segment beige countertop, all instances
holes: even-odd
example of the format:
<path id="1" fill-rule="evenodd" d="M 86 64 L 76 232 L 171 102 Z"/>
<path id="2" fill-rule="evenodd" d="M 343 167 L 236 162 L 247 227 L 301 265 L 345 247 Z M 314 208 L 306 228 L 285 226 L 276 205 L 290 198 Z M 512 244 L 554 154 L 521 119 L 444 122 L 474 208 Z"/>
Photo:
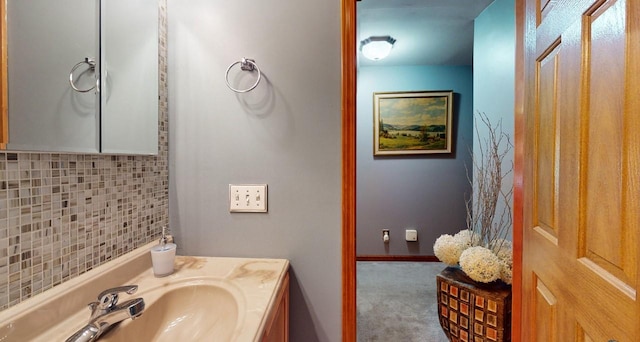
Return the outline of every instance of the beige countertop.
<path id="1" fill-rule="evenodd" d="M 289 262 L 283 259 L 239 258 L 176 256 L 175 272 L 168 277 L 157 278 L 153 275 L 149 250 L 158 243 L 150 243 L 124 256 L 111 261 L 54 288 L 27 300 L 0 313 L 0 341 L 62 341 L 86 324 L 90 314 L 86 304 L 96 300 L 99 293 L 106 289 L 123 285 L 138 285 L 138 291 L 131 295 L 123 295 L 121 301 L 131 298 L 143 297 L 146 305 L 144 317 L 153 305 L 166 291 L 187 286 L 212 285 L 222 289 L 234 299 L 234 313 L 224 312 L 221 316 L 234 314 L 237 309 L 237 319 L 232 322 L 231 341 L 259 341 L 265 326 L 268 314 L 275 309 L 276 296 L 288 271 Z M 140 319 L 124 321 L 121 327 L 144 320 Z M 209 305 L 208 309 L 214 317 L 217 305 Z M 217 310 L 226 310 L 223 306 Z"/>

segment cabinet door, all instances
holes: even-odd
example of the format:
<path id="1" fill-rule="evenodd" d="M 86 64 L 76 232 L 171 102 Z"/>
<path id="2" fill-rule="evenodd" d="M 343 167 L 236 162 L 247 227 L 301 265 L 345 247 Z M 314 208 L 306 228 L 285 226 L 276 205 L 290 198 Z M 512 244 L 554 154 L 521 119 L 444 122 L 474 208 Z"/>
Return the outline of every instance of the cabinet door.
<path id="1" fill-rule="evenodd" d="M 276 302 L 277 308 L 274 310 L 275 312 L 271 314 L 263 337 L 262 342 L 288 342 L 289 324 L 289 275 L 287 273 L 277 297 Z"/>
<path id="2" fill-rule="evenodd" d="M 102 153 L 153 154 L 157 154 L 158 137 L 158 1 L 150 0 L 111 0 L 102 2 L 102 59 L 101 70 L 103 87 L 101 100 L 102 146 Z"/>
<path id="3" fill-rule="evenodd" d="M 63 151 L 70 152 L 99 152 L 98 94 L 92 90 L 85 93 L 76 92 L 70 86 L 69 75 L 72 68 L 87 57 L 98 59 L 97 30 L 98 0 L 7 0 L 8 54 L 8 103 L 9 141 L 7 148 L 13 150 Z M 95 85 L 97 75 L 88 68 L 88 64 L 80 64 L 74 75 L 78 89 L 88 89 Z"/>

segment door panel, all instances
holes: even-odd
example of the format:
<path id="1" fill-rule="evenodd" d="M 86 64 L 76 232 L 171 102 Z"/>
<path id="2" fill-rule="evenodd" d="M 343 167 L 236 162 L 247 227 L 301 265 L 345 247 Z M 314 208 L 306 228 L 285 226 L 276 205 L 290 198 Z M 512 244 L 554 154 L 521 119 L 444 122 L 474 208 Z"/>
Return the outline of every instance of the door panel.
<path id="1" fill-rule="evenodd" d="M 589 76 L 587 120 L 588 124 L 587 135 L 584 140 L 586 156 L 586 177 L 585 202 L 586 210 L 585 225 L 581 226 L 586 237 L 585 257 L 597 264 L 609 272 L 628 282 L 633 283 L 629 277 L 633 275 L 633 271 L 624 272 L 623 260 L 625 252 L 622 247 L 624 233 L 629 233 L 622 223 L 622 194 L 623 158 L 624 82 L 607 82 L 611 79 L 624 80 L 625 41 L 624 26 L 625 22 L 623 2 L 617 2 L 598 6 L 586 17 L 583 32 L 587 62 L 585 68 Z"/>
<path id="2" fill-rule="evenodd" d="M 640 5 L 630 0 L 590 0 L 558 1 L 526 0 L 526 26 L 532 29 L 525 32 L 525 142 L 523 236 L 523 341 L 639 341 L 640 306 L 637 299 L 640 211 L 638 179 L 640 175 L 639 122 L 640 104 L 637 81 L 639 40 L 630 38 L 629 32 L 637 32 L 640 20 Z"/>
<path id="3" fill-rule="evenodd" d="M 558 141 L 557 108 L 557 91 L 558 79 L 557 75 L 561 45 L 557 40 L 552 46 L 548 48 L 549 53 L 540 58 L 537 67 L 538 80 L 537 93 L 537 101 L 539 109 L 536 114 L 536 155 L 537 159 L 536 178 L 536 225 L 548 232 L 553 238 L 557 240 L 557 204 L 558 186 L 557 182 L 558 178 L 556 174 L 559 153 L 557 153 Z"/>
<path id="4" fill-rule="evenodd" d="M 579 330 L 578 337 L 579 337 L 578 342 L 595 342 L 584 330 L 581 326 L 578 326 L 578 332 Z"/>
<path id="5" fill-rule="evenodd" d="M 557 302 L 556 298 L 549 289 L 538 279 L 537 281 L 535 301 L 534 305 L 535 309 L 536 328 L 537 336 L 537 341 L 543 342 L 547 341 L 552 342 L 557 341 L 556 323 L 557 317 Z"/>

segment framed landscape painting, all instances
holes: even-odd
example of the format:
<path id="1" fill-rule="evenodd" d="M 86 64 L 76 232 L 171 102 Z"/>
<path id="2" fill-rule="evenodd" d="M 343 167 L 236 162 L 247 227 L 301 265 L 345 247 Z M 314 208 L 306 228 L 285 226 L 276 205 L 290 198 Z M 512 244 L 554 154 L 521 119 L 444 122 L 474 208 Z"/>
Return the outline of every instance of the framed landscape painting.
<path id="1" fill-rule="evenodd" d="M 421 91 L 419 92 L 374 92 L 374 155 L 402 155 L 452 153 L 452 117 L 453 91 Z"/>

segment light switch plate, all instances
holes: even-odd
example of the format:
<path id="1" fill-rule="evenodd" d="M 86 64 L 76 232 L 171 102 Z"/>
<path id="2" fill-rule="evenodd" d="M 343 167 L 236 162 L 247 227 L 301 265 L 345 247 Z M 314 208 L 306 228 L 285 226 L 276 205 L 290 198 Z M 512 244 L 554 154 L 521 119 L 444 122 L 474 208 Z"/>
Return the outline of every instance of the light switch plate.
<path id="1" fill-rule="evenodd" d="M 229 184 L 229 208 L 230 212 L 251 212 L 256 213 L 267 212 L 267 184 L 242 184 L 244 185 Z"/>

